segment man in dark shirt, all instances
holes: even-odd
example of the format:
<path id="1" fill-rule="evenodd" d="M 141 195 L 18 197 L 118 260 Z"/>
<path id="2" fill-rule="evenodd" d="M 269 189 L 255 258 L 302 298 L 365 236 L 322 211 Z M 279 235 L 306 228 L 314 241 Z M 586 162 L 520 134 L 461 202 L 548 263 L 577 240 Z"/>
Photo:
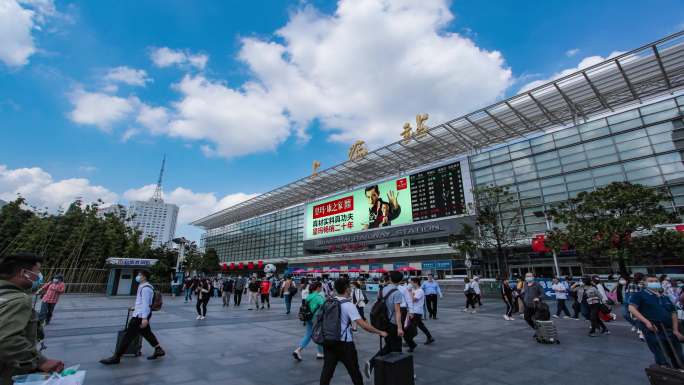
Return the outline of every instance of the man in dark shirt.
<path id="1" fill-rule="evenodd" d="M 398 192 L 396 193 L 390 190 L 387 195 L 389 202 L 384 202 L 380 196 L 379 186 L 377 185 L 366 187 L 365 194 L 368 199 L 369 209 L 369 220 L 368 224 L 364 225 L 365 229 L 382 227 L 390 225 L 392 220 L 396 219 L 401 214 L 401 208 L 398 202 Z"/>
<path id="2" fill-rule="evenodd" d="M 656 275 L 647 275 L 646 280 L 646 286 L 644 290 L 632 294 L 629 298 L 629 311 L 639 323 L 649 348 L 654 355 L 657 365 L 670 366 L 670 361 L 675 367 L 679 366 L 677 361 L 684 364 L 684 357 L 681 346 L 680 341 L 684 340 L 684 336 L 680 333 L 676 311 L 674 306 L 667 296 L 660 294 L 661 285 Z M 670 350 L 670 342 L 675 351 L 671 354 L 676 354 L 679 360 L 671 355 L 669 361 L 665 356 Z M 665 346 L 666 353 L 662 350 L 661 346 Z"/>
<path id="3" fill-rule="evenodd" d="M 233 290 L 234 282 L 231 278 L 226 278 L 223 280 L 222 287 L 222 292 L 223 306 L 230 306 L 230 298 L 233 294 Z"/>

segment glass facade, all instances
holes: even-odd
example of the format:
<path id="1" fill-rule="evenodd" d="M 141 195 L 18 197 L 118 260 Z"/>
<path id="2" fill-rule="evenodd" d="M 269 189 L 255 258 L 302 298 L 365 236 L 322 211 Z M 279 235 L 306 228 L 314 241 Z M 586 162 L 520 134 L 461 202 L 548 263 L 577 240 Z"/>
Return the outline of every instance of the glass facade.
<path id="1" fill-rule="evenodd" d="M 221 262 L 252 261 L 277 258 L 303 256 L 303 238 L 304 206 L 300 205 L 273 213 L 217 228 L 208 230 L 202 237 L 202 244 L 205 249 L 215 248 Z"/>
<path id="2" fill-rule="evenodd" d="M 546 231 L 546 225 L 543 218 L 536 217 L 534 213 L 574 197 L 582 191 L 589 191 L 616 181 L 626 181 L 651 186 L 668 186 L 671 193 L 671 201 L 663 203 L 666 208 L 674 210 L 684 205 L 684 165 L 681 152 L 684 148 L 684 96 L 647 105 L 575 126 L 489 150 L 470 157 L 473 186 L 481 187 L 489 185 L 507 186 L 510 192 L 516 196 L 516 204 L 503 214 L 504 218 L 521 217 L 521 230 L 529 235 Z"/>

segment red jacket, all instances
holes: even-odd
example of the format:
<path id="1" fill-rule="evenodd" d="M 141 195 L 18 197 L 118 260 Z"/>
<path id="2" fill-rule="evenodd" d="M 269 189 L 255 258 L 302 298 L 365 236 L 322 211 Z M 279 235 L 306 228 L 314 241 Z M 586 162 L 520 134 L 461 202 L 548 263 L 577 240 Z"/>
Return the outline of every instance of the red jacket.
<path id="1" fill-rule="evenodd" d="M 265 294 L 263 295 L 269 294 L 270 288 L 270 282 L 267 280 L 265 280 L 261 282 L 260 286 L 260 290 L 261 294 Z"/>

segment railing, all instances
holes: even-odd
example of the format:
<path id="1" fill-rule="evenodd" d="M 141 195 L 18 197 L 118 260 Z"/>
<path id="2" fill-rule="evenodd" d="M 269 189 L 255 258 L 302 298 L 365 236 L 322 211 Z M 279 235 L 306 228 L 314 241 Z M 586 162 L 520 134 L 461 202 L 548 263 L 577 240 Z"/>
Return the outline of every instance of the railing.
<path id="1" fill-rule="evenodd" d="M 65 293 L 69 293 L 73 294 L 77 293 L 82 294 L 104 294 L 106 290 L 106 284 L 100 283 L 66 283 Z"/>

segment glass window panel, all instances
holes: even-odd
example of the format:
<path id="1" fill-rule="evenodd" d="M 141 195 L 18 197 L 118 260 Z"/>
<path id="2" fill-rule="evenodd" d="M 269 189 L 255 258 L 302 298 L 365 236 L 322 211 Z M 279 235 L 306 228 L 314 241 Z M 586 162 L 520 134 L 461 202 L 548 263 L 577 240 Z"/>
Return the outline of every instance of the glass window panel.
<path id="1" fill-rule="evenodd" d="M 634 180 L 633 183 L 644 184 L 642 185 L 653 186 L 663 185 L 663 180 L 661 176 L 656 176 L 654 177 L 646 178 L 644 179 Z"/>
<path id="2" fill-rule="evenodd" d="M 591 179 L 591 173 L 588 171 L 583 171 L 585 172 L 581 172 L 564 175 L 567 182 L 572 182 L 582 180 Z"/>
<path id="3" fill-rule="evenodd" d="M 615 133 L 635 128 L 639 127 L 643 125 L 641 119 L 635 119 L 633 120 L 632 120 L 616 124 L 610 126 L 611 130 L 611 132 Z"/>
<path id="4" fill-rule="evenodd" d="M 672 142 L 665 142 L 667 143 L 662 143 L 653 145 L 653 148 L 655 153 L 659 153 L 674 150 L 676 145 Z"/>
<path id="5" fill-rule="evenodd" d="M 519 166 L 514 168 L 516 175 L 520 175 L 528 173 L 533 172 L 535 171 L 535 167 L 532 165 L 528 165 L 530 166 Z"/>
<path id="6" fill-rule="evenodd" d="M 504 162 L 510 160 L 510 156 L 509 154 L 505 154 L 503 155 L 502 155 L 494 157 L 491 158 L 491 161 L 493 164 L 496 163 Z"/>
<path id="7" fill-rule="evenodd" d="M 650 135 L 650 137 L 649 137 L 652 143 L 657 144 L 655 143 L 672 142 L 672 133 L 670 132 L 665 132 L 660 134 Z"/>
<path id="8" fill-rule="evenodd" d="M 581 161 L 576 163 L 568 164 L 564 165 L 563 168 L 564 172 L 569 172 L 576 171 L 581 169 L 588 168 L 588 164 L 587 161 Z"/>
<path id="9" fill-rule="evenodd" d="M 596 177 L 603 176 L 611 174 L 622 174 L 622 169 L 620 165 L 615 165 L 613 166 L 603 167 L 592 170 L 592 173 L 594 177 Z"/>
<path id="10" fill-rule="evenodd" d="M 512 162 L 512 164 L 514 168 L 527 166 L 532 165 L 534 164 L 532 158 L 522 158 L 524 159 L 519 159 Z"/>
<path id="11" fill-rule="evenodd" d="M 614 155 L 610 155 L 594 158 L 589 159 L 589 164 L 592 166 L 596 166 L 614 162 L 618 161 L 618 158 L 616 154 Z"/>
<path id="12" fill-rule="evenodd" d="M 585 149 L 588 151 L 593 149 L 602 148 L 608 146 L 612 146 L 613 144 L 612 138 L 603 138 L 605 139 L 601 139 L 588 142 L 584 144 Z"/>
<path id="13" fill-rule="evenodd" d="M 498 148 L 497 148 L 490 151 L 490 157 L 494 157 L 509 153 L 508 147 L 506 146 Z"/>
<path id="14" fill-rule="evenodd" d="M 503 164 L 497 165 L 492 167 L 492 169 L 495 174 L 501 172 L 501 171 L 510 170 L 512 169 L 512 164 L 510 163 L 505 163 Z"/>
<path id="15" fill-rule="evenodd" d="M 625 142 L 640 138 L 646 136 L 646 131 L 643 129 L 639 129 L 641 130 L 637 130 L 630 132 L 614 136 L 614 141 L 617 145 L 618 144 L 622 142 Z"/>
<path id="16" fill-rule="evenodd" d="M 643 117 L 644 124 L 648 124 L 657 122 L 677 117 L 681 114 L 678 109 L 672 109 L 670 110 L 664 111 Z"/>
<path id="17" fill-rule="evenodd" d="M 485 168 L 487 169 L 482 169 L 474 171 L 473 173 L 475 177 L 477 177 L 487 175 L 492 173 L 492 172 L 491 168 Z"/>
<path id="18" fill-rule="evenodd" d="M 651 104 L 640 108 L 642 116 L 647 115 L 665 110 L 670 109 L 676 108 L 675 100 L 671 99 Z"/>
<path id="19" fill-rule="evenodd" d="M 552 159 L 556 159 L 558 156 L 557 151 L 551 151 L 546 153 L 534 156 L 535 162 L 541 162 Z"/>
<path id="20" fill-rule="evenodd" d="M 678 185 L 676 186 L 671 186 L 669 187 L 672 194 L 673 195 L 684 195 L 684 185 Z"/>
<path id="21" fill-rule="evenodd" d="M 552 186 L 565 183 L 563 177 L 553 177 L 555 178 L 551 178 L 543 179 L 541 182 L 541 186 L 544 187 Z"/>
<path id="22" fill-rule="evenodd" d="M 544 195 L 545 196 L 558 193 L 564 192 L 567 190 L 566 189 L 565 185 L 561 184 L 562 185 L 559 185 L 548 187 L 543 188 L 542 191 Z"/>
<path id="23" fill-rule="evenodd" d="M 534 197 L 523 199 L 521 199 L 520 202 L 521 205 L 526 207 L 529 206 L 537 205 L 543 202 L 540 196 L 536 196 L 538 197 Z"/>
<path id="24" fill-rule="evenodd" d="M 672 131 L 675 127 L 672 121 L 668 122 L 665 122 L 645 128 L 649 134 L 655 134 L 659 133 Z"/>
<path id="25" fill-rule="evenodd" d="M 541 170 L 549 168 L 556 167 L 560 166 L 560 162 L 558 159 L 554 159 L 549 161 L 539 162 L 538 161 L 536 165 L 538 170 Z"/>
<path id="26" fill-rule="evenodd" d="M 601 128 L 608 126 L 605 117 L 604 119 L 600 119 L 592 121 L 586 123 L 581 125 L 578 127 L 580 132 L 586 132 L 595 130 Z"/>
<path id="27" fill-rule="evenodd" d="M 549 195 L 545 195 L 544 197 L 544 201 L 547 202 L 554 202 L 563 201 L 568 199 L 566 191 L 562 193 Z"/>
<path id="28" fill-rule="evenodd" d="M 607 119 L 608 123 L 612 125 L 613 124 L 626 121 L 632 119 L 638 118 L 639 116 L 639 111 L 636 109 L 632 110 L 630 110 L 622 113 L 611 116 L 610 115 Z"/>
<path id="29" fill-rule="evenodd" d="M 514 183 L 514 179 L 511 177 L 507 177 L 509 178 L 500 178 L 502 179 L 497 178 L 496 180 L 496 184 L 497 186 L 501 186 Z"/>
<path id="30" fill-rule="evenodd" d="M 610 133 L 608 127 L 602 127 L 604 128 L 596 129 L 591 131 L 583 132 L 581 135 L 582 140 L 587 140 L 607 135 Z"/>
<path id="31" fill-rule="evenodd" d="M 554 149 L 556 145 L 552 142 L 542 144 L 536 145 L 535 144 L 532 148 L 533 153 L 540 153 L 545 151 Z"/>
<path id="32" fill-rule="evenodd" d="M 570 190 L 580 190 L 589 189 L 593 188 L 593 181 L 590 179 L 589 179 L 581 181 L 573 182 L 567 184 L 567 189 Z"/>
<path id="33" fill-rule="evenodd" d="M 649 155 L 653 154 L 653 149 L 649 146 L 645 146 L 647 147 L 643 147 L 632 150 L 626 151 L 621 151 L 619 156 L 623 159 L 630 159 Z"/>
<path id="34" fill-rule="evenodd" d="M 523 157 L 531 155 L 532 152 L 531 149 L 522 149 L 524 150 L 514 151 L 516 152 L 511 152 L 511 158 L 514 159 Z"/>
<path id="35" fill-rule="evenodd" d="M 678 173 L 667 174 L 663 176 L 665 180 L 669 183 L 675 182 L 675 181 L 679 182 L 683 180 L 684 180 L 684 172 L 676 172 Z"/>
<path id="36" fill-rule="evenodd" d="M 527 149 L 530 147 L 529 141 L 525 140 L 520 142 L 511 144 L 509 147 L 509 148 L 511 152 L 520 150 Z"/>
<path id="37" fill-rule="evenodd" d="M 564 157 L 569 155 L 573 155 L 579 153 L 583 153 L 584 151 L 584 146 L 580 144 L 580 145 L 573 146 L 558 150 L 558 153 L 560 157 Z"/>
<path id="38" fill-rule="evenodd" d="M 535 182 L 530 182 L 518 184 L 518 187 L 519 191 L 529 190 L 532 189 L 539 188 L 540 184 L 539 185 L 539 181 L 533 181 Z"/>
<path id="39" fill-rule="evenodd" d="M 578 151 L 575 152 L 565 156 L 561 157 L 561 163 L 564 164 L 568 164 L 572 163 L 586 159 L 585 154 L 583 151 L 577 152 Z"/>
<path id="40" fill-rule="evenodd" d="M 594 180 L 596 187 L 604 186 L 613 182 L 617 182 L 624 181 L 624 177 L 621 173 L 616 175 L 609 175 L 596 178 Z"/>
<path id="41" fill-rule="evenodd" d="M 531 173 L 519 175 L 516 175 L 516 180 L 519 182 L 527 181 L 533 179 L 537 178 L 537 173 L 535 172 L 531 172 Z"/>
<path id="42" fill-rule="evenodd" d="M 552 134 L 555 140 L 568 137 L 570 136 L 577 135 L 578 132 L 576 127 L 569 127 L 571 128 L 566 128 L 555 132 Z"/>
<path id="43" fill-rule="evenodd" d="M 628 181 L 632 181 L 652 176 L 654 175 L 654 170 L 651 168 L 646 168 L 642 169 L 628 172 L 626 173 Z"/>
<path id="44" fill-rule="evenodd" d="M 664 164 L 660 166 L 660 168 L 663 174 L 667 174 L 676 172 L 680 172 L 684 171 L 684 164 L 681 162 L 673 162 L 675 163 Z"/>
<path id="45" fill-rule="evenodd" d="M 561 168 L 559 167 L 555 167 L 557 168 L 551 168 L 543 170 L 540 170 L 538 171 L 539 177 L 544 177 L 561 173 Z"/>
<path id="46" fill-rule="evenodd" d="M 679 153 L 672 153 L 670 154 L 666 154 L 657 156 L 658 163 L 662 165 L 663 164 L 671 163 L 675 162 L 679 162 L 683 161 Z"/>
<path id="47" fill-rule="evenodd" d="M 495 173 L 494 172 L 495 179 L 499 180 L 503 178 L 513 177 L 513 171 L 511 170 L 505 170 L 507 171 L 502 171 Z"/>
<path id="48" fill-rule="evenodd" d="M 637 161 L 629 162 L 624 163 L 623 166 L 626 171 L 628 171 L 640 169 L 645 168 L 656 167 L 657 165 L 656 160 L 653 156 L 649 158 L 641 159 Z"/>
<path id="49" fill-rule="evenodd" d="M 550 142 L 554 141 L 551 134 L 547 134 L 534 138 L 530 139 L 530 143 L 532 146 Z"/>
<path id="50" fill-rule="evenodd" d="M 575 135 L 573 136 L 572 136 L 561 139 L 556 140 L 556 146 L 558 147 L 570 145 L 576 143 L 580 141 L 580 139 L 579 135 Z"/>

